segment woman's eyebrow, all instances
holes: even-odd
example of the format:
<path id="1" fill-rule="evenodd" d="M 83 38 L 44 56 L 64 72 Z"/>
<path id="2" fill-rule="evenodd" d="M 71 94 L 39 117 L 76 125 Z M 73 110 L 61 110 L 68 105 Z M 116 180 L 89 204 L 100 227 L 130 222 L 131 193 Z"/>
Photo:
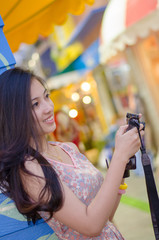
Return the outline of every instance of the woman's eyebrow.
<path id="1" fill-rule="evenodd" d="M 43 93 L 44 96 L 47 91 L 48 93 L 48 91 L 45 87 L 45 89 Z"/>
<path id="2" fill-rule="evenodd" d="M 44 89 L 43 95 L 45 95 L 46 92 L 48 92 L 47 89 Z M 39 98 L 40 97 L 36 97 L 31 100 L 32 101 L 33 101 Z"/>

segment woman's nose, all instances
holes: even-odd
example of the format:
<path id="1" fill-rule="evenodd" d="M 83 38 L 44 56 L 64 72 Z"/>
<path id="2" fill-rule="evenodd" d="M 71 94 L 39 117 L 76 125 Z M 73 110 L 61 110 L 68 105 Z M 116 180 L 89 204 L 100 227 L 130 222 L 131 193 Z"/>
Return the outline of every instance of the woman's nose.
<path id="1" fill-rule="evenodd" d="M 44 110 L 44 112 L 48 113 L 49 112 L 53 112 L 54 108 L 54 105 L 52 101 L 51 100 L 49 101 L 45 101 L 43 106 Z"/>

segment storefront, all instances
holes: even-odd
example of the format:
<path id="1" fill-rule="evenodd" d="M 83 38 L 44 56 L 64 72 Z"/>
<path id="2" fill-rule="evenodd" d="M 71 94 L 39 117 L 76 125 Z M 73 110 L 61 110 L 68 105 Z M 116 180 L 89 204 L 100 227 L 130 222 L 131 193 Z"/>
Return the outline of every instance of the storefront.
<path id="1" fill-rule="evenodd" d="M 98 94 L 97 85 L 91 71 L 81 75 L 76 75 L 76 81 L 75 78 L 75 73 L 73 76 L 72 82 L 67 83 L 66 79 L 67 75 L 71 78 L 71 72 L 66 74 L 62 74 L 62 75 L 51 78 L 48 82 L 48 86 L 52 89 L 51 94 L 51 99 L 53 100 L 55 109 L 54 108 L 55 116 L 56 120 L 56 115 L 60 112 L 64 112 L 72 119 L 76 122 L 79 128 L 80 134 L 80 141 L 84 144 L 84 148 L 87 152 L 92 149 L 95 149 L 90 152 L 94 151 L 91 155 L 90 159 L 93 163 L 97 161 L 98 155 L 103 145 L 99 146 L 108 130 L 107 126 L 101 106 L 101 102 Z M 64 79 L 64 83 L 62 85 L 62 79 Z M 67 141 L 72 141 L 72 139 L 67 139 Z M 59 85 L 56 85 L 58 81 Z M 74 132 L 72 135 L 76 134 Z"/>
<path id="2" fill-rule="evenodd" d="M 105 133 L 107 131 L 107 127 L 105 122 L 103 119 L 103 114 L 99 97 L 95 80 L 93 77 L 91 72 L 79 77 L 78 81 L 73 83 L 73 82 L 69 84 L 53 90 L 51 93 L 51 98 L 55 104 L 55 112 L 56 112 L 63 108 L 64 109 L 67 105 L 68 111 L 69 113 L 71 109 L 75 109 L 77 112 L 73 118 L 76 118 L 80 125 L 85 124 L 90 125 L 89 120 L 90 119 L 95 120 L 93 121 L 99 122 L 99 125 L 102 133 Z M 94 138 L 97 139 L 97 136 Z M 95 137 L 96 133 L 94 133 Z"/>
<path id="3" fill-rule="evenodd" d="M 148 37 L 139 41 L 135 45 L 124 50 L 127 57 L 129 63 L 133 71 L 135 81 L 139 91 L 142 101 L 144 105 L 146 117 L 149 123 L 152 130 L 153 138 L 153 143 L 157 150 L 159 145 L 159 126 L 156 124 L 159 120 L 159 94 L 158 96 L 159 84 L 158 79 L 159 75 L 158 71 L 159 61 L 159 57 L 158 32 L 151 32 Z"/>
<path id="4" fill-rule="evenodd" d="M 109 81 L 116 109 L 122 115 L 127 109 L 133 112 L 142 112 L 147 125 L 147 131 L 149 147 L 153 149 L 156 154 L 158 152 L 159 144 L 159 126 L 155 123 L 159 122 L 159 97 L 158 93 L 159 83 L 158 79 L 159 75 L 159 32 L 158 34 L 159 26 L 159 17 L 158 2 L 157 0 L 151 1 L 135 1 L 127 0 L 127 7 L 124 4 L 120 5 L 120 9 L 124 8 L 123 12 L 117 11 L 120 1 L 112 0 L 108 6 L 103 19 L 101 47 L 100 50 L 102 63 L 105 67 Z M 111 21 L 111 29 L 109 24 Z"/>

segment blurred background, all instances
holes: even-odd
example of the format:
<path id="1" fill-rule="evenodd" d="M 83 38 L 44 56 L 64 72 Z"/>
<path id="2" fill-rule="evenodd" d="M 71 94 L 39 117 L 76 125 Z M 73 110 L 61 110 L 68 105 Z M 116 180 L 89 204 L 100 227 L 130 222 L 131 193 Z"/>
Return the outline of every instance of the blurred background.
<path id="1" fill-rule="evenodd" d="M 119 126 L 125 123 L 126 112 L 137 113 L 142 113 L 142 120 L 146 122 L 145 137 L 145 144 L 152 163 L 156 183 L 158 186 L 159 172 L 159 70 L 159 2 L 155 0 L 102 0 L 70 1 L 57 1 L 46 1 L 44 6 L 42 1 L 26 3 L 23 1 L 10 1 L 10 3 L 2 3 L 0 11 L 0 37 L 0 63 L 2 62 L 1 72 L 6 67 L 21 66 L 31 70 L 46 80 L 51 93 L 51 97 L 55 107 L 55 118 L 57 125 L 56 131 L 48 136 L 48 140 L 71 141 L 77 145 L 82 153 L 86 154 L 89 160 L 105 174 L 106 170 L 105 159 L 111 160 L 114 147 L 114 137 Z M 115 218 L 115 222 L 127 240 L 145 239 L 153 240 L 154 238 L 148 203 L 142 166 L 140 159 L 141 155 L 139 151 L 136 155 L 137 159 L 137 169 L 131 172 L 131 176 L 127 181 L 130 186 L 125 197 L 124 195 Z M 4 45 L 8 47 L 6 39 L 9 45 L 8 51 L 4 53 Z M 38 4 L 38 10 L 34 11 Z"/>

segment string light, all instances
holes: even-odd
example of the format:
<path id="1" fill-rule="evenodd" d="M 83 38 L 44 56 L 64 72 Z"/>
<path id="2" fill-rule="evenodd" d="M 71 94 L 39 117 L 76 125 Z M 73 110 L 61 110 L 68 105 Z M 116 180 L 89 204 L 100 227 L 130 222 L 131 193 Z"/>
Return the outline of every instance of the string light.
<path id="1" fill-rule="evenodd" d="M 73 118 L 77 117 L 78 113 L 79 112 L 75 109 L 71 109 L 69 112 L 69 116 L 72 118 Z"/>
<path id="2" fill-rule="evenodd" d="M 87 82 L 83 82 L 81 85 L 81 89 L 84 91 L 89 91 L 90 89 L 90 84 Z"/>
<path id="3" fill-rule="evenodd" d="M 82 100 L 84 104 L 90 104 L 91 102 L 91 97 L 89 96 L 84 96 Z"/>
<path id="4" fill-rule="evenodd" d="M 39 54 L 35 52 L 35 53 L 32 54 L 32 59 L 36 61 L 39 60 Z"/>
<path id="5" fill-rule="evenodd" d="M 32 59 L 30 60 L 29 60 L 28 64 L 29 68 L 31 68 L 35 67 L 36 63 L 36 61 Z"/>
<path id="6" fill-rule="evenodd" d="M 72 100 L 76 102 L 77 101 L 78 101 L 80 97 L 78 93 L 76 92 L 74 92 L 71 97 Z"/>

